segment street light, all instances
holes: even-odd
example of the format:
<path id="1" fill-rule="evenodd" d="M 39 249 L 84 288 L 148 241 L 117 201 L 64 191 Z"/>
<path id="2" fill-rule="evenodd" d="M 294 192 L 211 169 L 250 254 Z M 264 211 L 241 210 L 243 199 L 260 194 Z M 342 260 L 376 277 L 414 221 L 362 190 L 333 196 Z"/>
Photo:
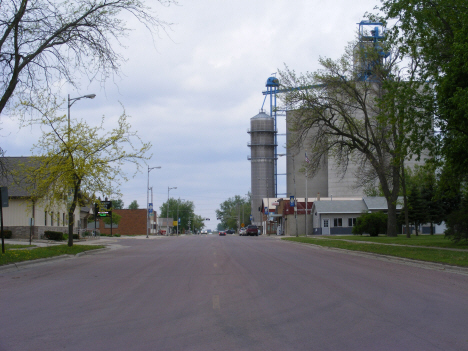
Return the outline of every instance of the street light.
<path id="1" fill-rule="evenodd" d="M 146 238 L 148 238 L 149 226 L 149 221 L 150 223 L 149 216 L 149 189 L 150 191 L 149 182 L 149 175 L 151 170 L 154 169 L 161 169 L 161 166 L 153 167 L 149 167 L 148 165 L 148 174 L 147 191 L 147 233 Z"/>
<path id="2" fill-rule="evenodd" d="M 167 230 L 166 235 L 169 235 L 169 220 L 168 222 L 169 218 L 169 191 L 173 189 L 177 189 L 177 187 L 168 187 L 168 193 L 167 210 Z"/>
<path id="3" fill-rule="evenodd" d="M 75 98 L 70 98 L 70 94 L 68 94 L 68 121 L 67 140 L 69 143 L 70 139 L 70 109 L 73 104 L 77 101 L 83 98 L 86 98 L 93 99 L 97 96 L 94 94 L 90 94 Z M 73 220 L 71 216 L 69 216 L 69 234 L 68 232 L 69 238 L 73 237 L 73 228 L 70 224 Z M 69 239 L 69 240 L 73 240 L 71 239 Z"/>
<path id="4" fill-rule="evenodd" d="M 93 99 L 97 96 L 94 94 L 90 94 L 75 98 L 70 98 L 70 94 L 68 94 L 68 142 L 70 138 L 70 109 L 73 104 L 77 101 L 83 98 Z"/>

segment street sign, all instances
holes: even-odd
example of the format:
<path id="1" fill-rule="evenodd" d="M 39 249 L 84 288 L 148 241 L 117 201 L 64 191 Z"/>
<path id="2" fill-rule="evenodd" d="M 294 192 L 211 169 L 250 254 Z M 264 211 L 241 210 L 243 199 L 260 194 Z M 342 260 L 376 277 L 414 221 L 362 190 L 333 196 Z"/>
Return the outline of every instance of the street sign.
<path id="1" fill-rule="evenodd" d="M 245 224 L 243 223 L 241 223 L 241 227 L 244 228 L 245 226 Z"/>
<path id="2" fill-rule="evenodd" d="M 267 216 L 269 212 L 268 207 L 265 207 L 264 212 Z"/>
<path id="3" fill-rule="evenodd" d="M 148 212 L 149 214 L 153 213 L 153 204 L 151 203 L 149 203 L 148 208 Z"/>
<path id="4" fill-rule="evenodd" d="M 4 207 L 9 207 L 8 196 L 8 188 L 6 187 L 2 187 L 0 188 L 1 196 L 1 206 Z"/>
<path id="5" fill-rule="evenodd" d="M 290 196 L 290 207 L 294 207 L 295 205 L 295 198 L 294 196 Z"/>

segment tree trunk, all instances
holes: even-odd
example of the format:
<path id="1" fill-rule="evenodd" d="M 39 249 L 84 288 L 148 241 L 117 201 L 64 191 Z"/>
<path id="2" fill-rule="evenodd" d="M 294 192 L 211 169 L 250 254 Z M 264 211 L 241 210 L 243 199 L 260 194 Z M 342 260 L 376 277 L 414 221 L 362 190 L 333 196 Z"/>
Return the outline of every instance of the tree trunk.
<path id="1" fill-rule="evenodd" d="M 404 165 L 404 161 L 402 161 L 402 166 L 401 170 L 402 174 L 402 178 L 401 181 L 404 199 L 404 205 L 405 219 L 406 233 L 406 237 L 410 239 L 411 235 L 409 227 L 409 223 L 408 206 L 407 202 L 406 183 Z"/>
<path id="2" fill-rule="evenodd" d="M 387 229 L 387 236 L 392 237 L 396 237 L 397 235 L 397 225 L 396 206 L 396 202 L 387 200 L 388 206 L 388 211 L 387 216 L 388 214 Z"/>

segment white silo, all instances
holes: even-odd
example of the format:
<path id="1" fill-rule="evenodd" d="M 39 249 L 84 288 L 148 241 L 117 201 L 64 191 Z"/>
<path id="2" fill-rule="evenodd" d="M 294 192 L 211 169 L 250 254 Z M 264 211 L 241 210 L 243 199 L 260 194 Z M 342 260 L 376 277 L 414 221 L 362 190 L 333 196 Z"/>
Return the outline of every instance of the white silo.
<path id="1" fill-rule="evenodd" d="M 251 204 L 251 211 L 253 218 L 252 223 L 261 226 L 262 222 L 262 215 L 259 210 L 262 205 L 262 198 L 275 197 L 275 145 L 275 134 L 276 134 L 274 118 L 262 111 L 251 119 L 251 126 L 249 131 L 251 139 L 248 145 L 251 149 L 251 154 L 249 158 L 251 162 L 251 191 L 252 195 Z"/>

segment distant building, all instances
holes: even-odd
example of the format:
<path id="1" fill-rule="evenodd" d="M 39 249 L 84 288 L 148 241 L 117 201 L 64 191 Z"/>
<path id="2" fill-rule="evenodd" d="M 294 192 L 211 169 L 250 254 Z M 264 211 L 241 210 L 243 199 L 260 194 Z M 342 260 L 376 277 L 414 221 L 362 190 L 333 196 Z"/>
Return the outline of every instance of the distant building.
<path id="1" fill-rule="evenodd" d="M 147 231 L 147 220 L 146 222 L 147 210 L 145 209 L 117 209 L 112 212 L 121 216 L 119 224 L 112 224 L 112 234 L 127 235 L 146 235 Z M 102 218 L 98 218 L 98 222 L 92 222 L 88 223 L 88 230 L 91 231 L 95 229 L 99 231 L 99 233 L 108 235 L 111 234 L 111 224 L 106 224 Z M 156 232 L 155 228 L 152 227 L 151 234 L 155 234 Z M 156 212 L 154 216 L 157 216 Z"/>

